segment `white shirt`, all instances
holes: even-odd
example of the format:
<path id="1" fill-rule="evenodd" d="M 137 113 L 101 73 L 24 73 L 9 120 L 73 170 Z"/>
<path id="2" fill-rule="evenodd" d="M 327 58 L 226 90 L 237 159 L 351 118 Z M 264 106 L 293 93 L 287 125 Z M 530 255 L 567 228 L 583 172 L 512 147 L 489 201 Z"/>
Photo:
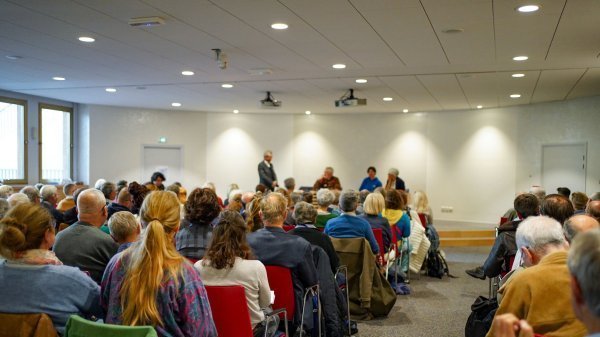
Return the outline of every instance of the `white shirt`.
<path id="1" fill-rule="evenodd" d="M 264 312 L 260 309 L 268 307 L 271 303 L 271 295 L 265 267 L 259 260 L 245 260 L 237 257 L 233 267 L 219 270 L 203 264 L 201 260 L 196 262 L 194 266 L 200 273 L 203 284 L 210 286 L 221 286 L 240 285 L 245 288 L 245 293 L 252 325 L 253 327 L 265 319 Z"/>
<path id="2" fill-rule="evenodd" d="M 264 163 L 265 163 L 267 167 L 271 168 L 271 166 L 270 162 L 269 162 L 265 160 L 264 159 Z"/>

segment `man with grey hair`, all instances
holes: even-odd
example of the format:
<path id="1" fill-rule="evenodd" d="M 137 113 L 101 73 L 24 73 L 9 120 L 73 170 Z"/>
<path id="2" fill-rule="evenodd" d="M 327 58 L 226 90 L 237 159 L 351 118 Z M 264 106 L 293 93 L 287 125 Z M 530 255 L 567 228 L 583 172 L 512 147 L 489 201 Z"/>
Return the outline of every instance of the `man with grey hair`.
<path id="1" fill-rule="evenodd" d="M 367 221 L 357 216 L 355 212 L 358 205 L 359 196 L 355 190 L 349 189 L 342 192 L 340 196 L 339 205 L 342 214 L 338 217 L 332 219 L 327 222 L 324 232 L 328 235 L 335 238 L 365 238 L 369 243 L 372 251 L 375 255 L 379 253 L 379 248 L 371 227 Z"/>
<path id="2" fill-rule="evenodd" d="M 119 245 L 117 253 L 126 249 L 133 243 L 137 241 L 141 232 L 141 227 L 132 213 L 128 211 L 121 211 L 114 213 L 107 223 L 112 237 Z"/>
<path id="3" fill-rule="evenodd" d="M 99 189 L 103 194 L 108 204 L 116 199 L 117 195 L 116 196 L 117 192 L 116 193 L 117 188 L 115 183 L 109 181 L 105 181 L 100 187 Z"/>
<path id="4" fill-rule="evenodd" d="M 280 193 L 272 192 L 261 200 L 259 213 L 265 227 L 247 235 L 247 240 L 255 256 L 265 265 L 274 265 L 289 268 L 291 272 L 296 302 L 296 313 L 294 319 L 299 324 L 304 290 L 318 283 L 316 270 L 313 258 L 311 246 L 309 242 L 297 236 L 285 232 L 282 227 L 287 214 L 287 199 Z"/>
<path id="5" fill-rule="evenodd" d="M 570 286 L 570 278 L 566 263 L 568 245 L 563 233 L 561 224 L 554 219 L 544 216 L 528 217 L 519 225 L 516 235 L 517 246 L 522 253 L 526 269 L 513 275 L 509 281 L 500 291 L 503 295 L 503 299 L 495 315 L 510 313 L 529 322 L 534 331 L 540 334 L 556 336 L 585 336 L 585 327 L 576 318 L 570 303 L 572 299 L 568 290 Z M 497 336 L 496 326 L 493 325 L 487 336 Z"/>
<path id="6" fill-rule="evenodd" d="M 295 191 L 295 187 L 296 185 L 295 180 L 293 177 L 289 177 L 284 180 L 284 186 L 290 195 Z"/>
<path id="7" fill-rule="evenodd" d="M 108 235 L 99 229 L 105 222 L 107 218 L 107 211 L 106 200 L 102 192 L 96 189 L 87 189 L 80 193 L 77 199 L 78 221 L 64 230 L 57 234 L 54 246 L 54 251 L 57 257 L 66 265 L 77 267 L 83 271 L 88 272 L 93 280 L 100 284 L 105 267 L 112 257 L 117 252 L 119 245 Z"/>
<path id="8" fill-rule="evenodd" d="M 600 337 L 600 282 L 597 281 L 600 279 L 600 230 L 592 230 L 579 235 L 573 240 L 573 244 L 568 254 L 568 267 L 570 274 L 570 282 L 571 304 L 576 317 L 584 324 L 587 329 L 588 337 Z M 505 314 L 495 317 L 494 322 L 497 337 L 534 337 L 534 330 L 528 322 L 519 318 L 513 314 Z M 536 328 L 535 332 L 539 332 Z"/>
<path id="9" fill-rule="evenodd" d="M 26 194 L 32 204 L 40 204 L 40 196 L 39 191 L 36 187 L 32 186 L 24 186 L 20 191 L 20 193 Z"/>
<path id="10" fill-rule="evenodd" d="M 317 216 L 317 212 L 313 205 L 303 201 L 301 201 L 296 204 L 293 215 L 297 226 L 291 231 L 289 233 L 303 238 L 313 245 L 321 247 L 325 251 L 328 256 L 333 274 L 335 274 L 339 264 L 339 259 L 329 236 L 319 231 L 314 224 Z"/>
<path id="11" fill-rule="evenodd" d="M 578 233 L 586 232 L 592 230 L 600 228 L 600 223 L 596 219 L 592 217 L 587 215 L 582 214 L 580 215 L 575 215 L 569 218 L 565 223 L 563 227 L 566 239 L 570 244 Z"/>
<path id="12" fill-rule="evenodd" d="M 338 178 L 334 176 L 334 170 L 331 166 L 326 167 L 322 176 L 314 183 L 313 188 L 314 191 L 318 191 L 320 189 L 324 188 L 332 190 L 342 190 L 341 184 Z"/>
<path id="13" fill-rule="evenodd" d="M 327 189 L 319 189 L 316 194 L 318 208 L 317 211 L 317 216 L 315 224 L 316 228 L 324 228 L 326 224 L 329 220 L 338 216 L 338 214 L 334 214 L 329 210 L 329 206 L 334 202 L 335 198 L 335 194 L 331 190 Z"/>
<path id="14" fill-rule="evenodd" d="M 288 226 L 295 226 L 296 224 L 295 218 L 293 217 L 295 206 L 297 203 L 304 200 L 304 196 L 302 192 L 298 191 L 296 192 L 292 192 L 290 195 L 290 203 L 288 206 L 288 213 L 285 221 L 284 224 Z"/>
<path id="15" fill-rule="evenodd" d="M 55 220 L 55 228 L 57 229 L 60 224 L 64 222 L 64 217 L 62 213 L 56 209 L 57 199 L 58 199 L 56 186 L 50 185 L 45 185 L 40 189 L 41 201 L 41 206 L 45 208 L 51 213 Z"/>
<path id="16" fill-rule="evenodd" d="M 277 176 L 274 169 L 273 164 L 271 163 L 273 155 L 271 150 L 264 151 L 263 160 L 258 164 L 259 184 L 265 185 L 268 190 L 273 190 L 278 187 Z"/>
<path id="17" fill-rule="evenodd" d="M 11 195 L 8 199 L 9 207 L 12 208 L 19 204 L 23 204 L 30 203 L 30 199 L 29 198 L 26 194 L 18 192 Z"/>

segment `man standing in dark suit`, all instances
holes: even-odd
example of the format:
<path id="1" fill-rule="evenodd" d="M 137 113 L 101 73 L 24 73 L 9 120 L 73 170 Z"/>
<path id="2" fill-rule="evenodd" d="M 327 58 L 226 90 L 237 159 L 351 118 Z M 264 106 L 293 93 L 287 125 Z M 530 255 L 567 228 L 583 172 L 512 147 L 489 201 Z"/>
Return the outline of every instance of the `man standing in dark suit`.
<path id="1" fill-rule="evenodd" d="M 258 164 L 258 172 L 259 176 L 260 184 L 264 185 L 270 190 L 274 190 L 274 188 L 278 186 L 276 173 L 275 173 L 273 165 L 271 162 L 272 158 L 272 151 L 268 150 L 264 152 L 264 160 Z"/>

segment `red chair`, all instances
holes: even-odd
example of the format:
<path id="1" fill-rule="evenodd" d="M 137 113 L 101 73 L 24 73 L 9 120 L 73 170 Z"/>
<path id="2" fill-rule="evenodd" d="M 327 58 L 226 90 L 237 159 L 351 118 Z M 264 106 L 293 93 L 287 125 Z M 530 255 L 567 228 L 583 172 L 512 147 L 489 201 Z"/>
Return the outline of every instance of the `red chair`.
<path id="1" fill-rule="evenodd" d="M 287 335 L 288 325 L 288 318 L 293 319 L 295 315 L 295 297 L 291 275 L 291 271 L 287 268 L 279 266 L 265 265 L 270 288 L 275 294 L 275 300 L 272 306 L 275 312 L 284 308 L 287 315 L 283 317 L 279 316 L 285 321 L 286 336 Z M 302 305 L 302 322 L 298 322 L 301 327 L 303 323 L 306 298 L 309 294 L 317 295 L 319 293 L 318 284 L 307 289 L 304 297 L 305 299 Z M 321 332 L 320 319 L 320 303 L 318 304 L 319 310 L 319 336 Z M 300 329 L 300 336 L 302 336 L 303 329 Z"/>
<path id="2" fill-rule="evenodd" d="M 205 286 L 210 304 L 214 322 L 219 336 L 222 337 L 253 337 L 253 331 L 245 295 L 245 290 L 243 286 Z M 266 316 L 267 321 L 279 312 L 274 312 Z M 235 319 L 235 324 L 232 324 L 232 319 Z M 265 336 L 268 334 L 265 328 Z M 286 336 L 288 335 L 286 329 Z"/>
<path id="3" fill-rule="evenodd" d="M 283 227 L 284 231 L 288 232 L 294 229 L 295 227 L 296 226 L 288 225 L 283 225 Z"/>
<path id="4" fill-rule="evenodd" d="M 506 217 L 501 217 L 500 220 L 500 225 L 501 225 L 507 222 L 508 220 L 508 218 Z"/>
<path id="5" fill-rule="evenodd" d="M 383 266 L 387 266 L 387 262 L 385 259 L 385 249 L 383 241 L 383 233 L 382 229 L 378 228 L 373 228 L 372 230 L 376 241 L 378 245 L 379 249 L 379 253 L 377 258 L 379 263 Z"/>
<path id="6" fill-rule="evenodd" d="M 426 215 L 422 213 L 419 213 L 418 215 L 420 220 L 423 227 L 426 228 L 428 224 Z"/>
<path id="7" fill-rule="evenodd" d="M 187 258 L 189 262 L 190 261 L 193 265 L 194 264 L 198 261 L 199 261 L 199 259 L 189 258 Z"/>

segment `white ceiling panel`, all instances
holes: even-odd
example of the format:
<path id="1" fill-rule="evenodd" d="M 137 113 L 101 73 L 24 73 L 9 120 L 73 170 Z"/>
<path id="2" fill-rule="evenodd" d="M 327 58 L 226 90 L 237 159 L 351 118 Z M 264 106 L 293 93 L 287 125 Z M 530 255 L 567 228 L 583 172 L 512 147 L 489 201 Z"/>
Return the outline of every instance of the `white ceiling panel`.
<path id="1" fill-rule="evenodd" d="M 469 105 L 461 87 L 455 75 L 424 75 L 418 76 L 419 81 L 423 84 L 441 106 L 445 110 L 452 110 L 461 108 Z"/>
<path id="2" fill-rule="evenodd" d="M 599 95 L 600 91 L 600 68 L 593 68 L 587 70 L 572 90 L 568 95 L 569 99 L 573 98 Z"/>
<path id="3" fill-rule="evenodd" d="M 563 70 L 546 70 L 542 71 L 534 92 L 531 102 L 535 103 L 553 101 L 564 100 L 568 94 L 573 88 L 574 86 L 587 69 L 565 69 Z"/>

